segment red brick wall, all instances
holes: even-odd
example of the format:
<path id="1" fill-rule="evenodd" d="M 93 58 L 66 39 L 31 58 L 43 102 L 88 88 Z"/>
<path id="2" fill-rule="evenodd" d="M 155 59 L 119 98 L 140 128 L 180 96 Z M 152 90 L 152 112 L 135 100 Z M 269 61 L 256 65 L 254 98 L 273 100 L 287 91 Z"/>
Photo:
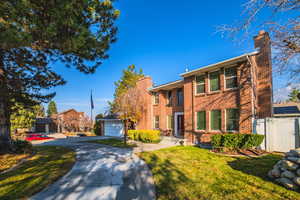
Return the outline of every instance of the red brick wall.
<path id="1" fill-rule="evenodd" d="M 144 114 L 137 124 L 136 128 L 139 129 L 152 129 L 153 114 L 152 105 L 152 96 L 149 90 L 153 85 L 153 83 L 151 77 L 147 76 L 145 77 L 144 77 L 138 81 L 136 87 L 140 90 L 144 97 L 145 106 L 144 110 Z"/>
<path id="2" fill-rule="evenodd" d="M 256 72 L 257 80 L 257 86 L 256 90 L 257 96 L 257 116 L 258 118 L 262 118 L 271 117 L 272 115 L 272 105 L 273 101 L 272 90 L 272 64 L 271 55 L 270 38 L 268 33 L 264 31 L 260 31 L 258 35 L 254 37 L 254 40 L 255 48 L 258 48 L 260 53 L 254 57 L 255 63 Z"/>
<path id="3" fill-rule="evenodd" d="M 224 84 L 224 70 L 222 67 L 220 70 L 220 90 L 216 92 L 207 92 L 203 94 L 196 95 L 192 95 L 195 90 L 195 80 L 194 76 L 189 77 L 185 78 L 184 85 L 185 93 L 185 107 L 184 111 L 185 117 L 186 137 L 190 142 L 194 142 L 200 138 L 201 142 L 208 142 L 210 139 L 210 135 L 219 133 L 226 132 L 225 110 L 231 108 L 237 108 L 240 110 L 239 131 L 243 133 L 248 133 L 252 132 L 252 127 L 251 86 L 249 76 L 250 78 L 250 66 L 245 63 L 241 63 L 237 66 L 238 70 L 238 74 L 237 72 L 239 87 L 241 88 L 233 89 L 225 89 Z M 210 131 L 210 116 L 209 112 L 216 109 L 221 111 L 221 115 L 222 119 L 221 124 L 221 131 Z M 196 127 L 196 111 L 206 111 L 206 131 L 197 131 L 195 125 Z M 209 91 L 208 77 L 208 73 L 206 73 L 205 83 L 206 91 Z"/>
<path id="4" fill-rule="evenodd" d="M 167 105 L 167 98 L 166 91 L 163 90 L 158 92 L 159 96 L 159 104 L 157 105 L 153 105 L 153 116 L 159 116 L 160 121 L 159 119 L 160 129 L 163 131 L 171 131 L 169 130 L 167 130 L 167 116 L 170 115 L 174 115 L 175 112 L 183 112 L 183 106 L 178 106 L 177 103 L 177 88 L 171 90 L 172 92 L 172 103 L 171 105 Z M 172 134 L 174 134 L 173 130 L 172 132 Z"/>

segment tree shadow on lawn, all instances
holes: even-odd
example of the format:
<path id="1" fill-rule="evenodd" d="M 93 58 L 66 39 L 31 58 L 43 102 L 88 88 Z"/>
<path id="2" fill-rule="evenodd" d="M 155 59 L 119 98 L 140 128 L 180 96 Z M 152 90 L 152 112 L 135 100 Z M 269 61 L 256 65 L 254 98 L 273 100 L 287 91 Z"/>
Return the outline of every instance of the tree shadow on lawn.
<path id="1" fill-rule="evenodd" d="M 269 170 L 271 170 L 276 163 L 277 162 L 281 159 L 282 159 L 282 156 L 273 154 L 269 154 L 261 157 L 253 158 L 235 158 L 235 160 L 228 162 L 228 164 L 232 169 L 241 171 L 241 172 L 261 178 L 266 181 L 271 181 L 268 177 L 267 175 Z"/>
<path id="2" fill-rule="evenodd" d="M 178 187 L 178 185 L 186 185 L 183 183 L 189 184 L 192 180 L 179 170 L 177 166 L 168 159 L 159 159 L 158 155 L 152 154 L 151 153 L 150 160 L 151 161 L 147 162 L 147 163 L 153 174 L 156 175 L 155 185 L 157 196 L 157 197 L 161 197 L 163 199 L 189 199 L 189 196 L 187 196 L 183 197 L 184 193 L 178 194 L 180 191 Z"/>

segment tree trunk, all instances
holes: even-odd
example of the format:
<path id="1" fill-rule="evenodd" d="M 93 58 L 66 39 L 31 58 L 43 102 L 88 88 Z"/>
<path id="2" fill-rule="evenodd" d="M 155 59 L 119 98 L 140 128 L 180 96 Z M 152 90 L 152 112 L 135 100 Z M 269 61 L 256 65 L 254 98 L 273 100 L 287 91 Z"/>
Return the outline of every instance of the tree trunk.
<path id="1" fill-rule="evenodd" d="M 124 140 L 125 146 L 127 144 L 127 140 L 128 130 L 128 121 L 126 120 L 124 120 Z"/>
<path id="2" fill-rule="evenodd" d="M 5 151 L 11 149 L 11 143 L 10 126 L 10 118 L 8 105 L 3 97 L 0 97 L 0 151 Z"/>

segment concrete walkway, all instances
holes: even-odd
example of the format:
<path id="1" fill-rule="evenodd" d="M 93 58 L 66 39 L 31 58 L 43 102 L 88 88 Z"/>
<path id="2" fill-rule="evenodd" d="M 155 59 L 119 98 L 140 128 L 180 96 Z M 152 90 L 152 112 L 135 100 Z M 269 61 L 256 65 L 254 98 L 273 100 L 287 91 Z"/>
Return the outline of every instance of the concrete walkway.
<path id="1" fill-rule="evenodd" d="M 87 143 L 83 141 L 99 139 L 105 139 L 105 137 L 83 137 L 81 138 L 76 138 L 60 139 L 44 142 L 36 145 L 56 145 L 69 147 L 75 150 L 77 161 L 71 170 L 63 177 L 53 184 L 31 198 L 31 200 L 107 200 L 114 199 L 127 200 L 131 199 L 146 200 L 150 200 L 155 199 L 155 188 L 151 172 L 145 163 L 135 155 L 131 149 L 114 148 L 99 144 Z"/>

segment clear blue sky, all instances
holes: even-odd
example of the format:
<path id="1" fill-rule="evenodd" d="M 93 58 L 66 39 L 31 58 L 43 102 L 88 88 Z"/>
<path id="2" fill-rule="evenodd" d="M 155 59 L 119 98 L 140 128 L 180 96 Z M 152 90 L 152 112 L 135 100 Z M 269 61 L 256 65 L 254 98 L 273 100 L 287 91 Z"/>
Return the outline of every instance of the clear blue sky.
<path id="1" fill-rule="evenodd" d="M 117 42 L 113 44 L 109 52 L 110 58 L 106 60 L 102 66 L 98 68 L 97 72 L 92 75 L 85 75 L 80 73 L 73 69 L 71 70 L 59 65 L 55 66 L 58 72 L 62 74 L 67 81 L 66 85 L 53 89 L 58 93 L 54 99 L 57 103 L 59 111 L 61 111 L 72 108 L 89 113 L 90 103 L 90 90 L 93 90 L 95 108 L 94 113 L 102 112 L 106 109 L 107 101 L 112 99 L 114 90 L 114 82 L 120 78 L 123 69 L 134 63 L 138 68 L 142 68 L 145 74 L 152 76 L 156 85 L 178 79 L 180 73 L 184 72 L 186 68 L 191 69 L 196 68 L 232 57 L 248 52 L 254 51 L 252 38 L 240 44 L 233 43 L 229 38 L 222 38 L 220 34 L 216 34 L 216 26 L 223 24 L 231 24 L 241 18 L 242 5 L 246 0 L 214 1 L 209 1 L 191 0 L 187 1 L 173 0 L 120 0 L 116 3 L 116 7 L 121 10 L 121 15 L 117 22 L 119 30 Z M 274 84 L 275 90 L 285 85 L 279 85 L 275 79 Z"/>

